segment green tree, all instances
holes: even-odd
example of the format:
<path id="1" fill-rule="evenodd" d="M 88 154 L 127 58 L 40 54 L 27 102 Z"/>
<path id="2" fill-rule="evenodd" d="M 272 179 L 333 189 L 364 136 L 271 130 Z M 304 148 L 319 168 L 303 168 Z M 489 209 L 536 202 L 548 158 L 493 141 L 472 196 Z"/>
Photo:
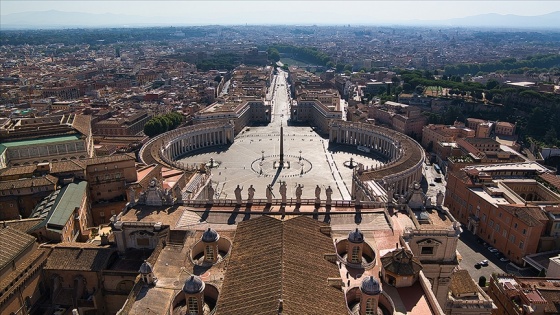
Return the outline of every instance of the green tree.
<path id="1" fill-rule="evenodd" d="M 479 279 L 478 283 L 481 288 L 487 287 L 486 286 L 486 281 L 487 281 L 486 277 L 482 276 L 480 276 Z"/>
<path id="2" fill-rule="evenodd" d="M 546 144 L 552 145 L 556 145 L 557 141 L 558 141 L 557 137 L 557 133 L 555 128 L 553 127 L 555 126 L 551 126 L 544 136 L 544 140 Z"/>
<path id="3" fill-rule="evenodd" d="M 144 126 L 144 132 L 147 136 L 152 137 L 157 135 L 161 133 L 163 128 L 160 121 L 154 119 L 150 119 Z"/>
<path id="4" fill-rule="evenodd" d="M 487 90 L 491 90 L 499 86 L 499 82 L 498 81 L 494 79 L 489 79 L 491 80 L 488 80 L 486 84 L 486 88 Z"/>
<path id="5" fill-rule="evenodd" d="M 280 61 L 280 55 L 279 51 L 275 48 L 269 48 L 268 51 L 268 59 L 273 61 L 276 62 Z"/>

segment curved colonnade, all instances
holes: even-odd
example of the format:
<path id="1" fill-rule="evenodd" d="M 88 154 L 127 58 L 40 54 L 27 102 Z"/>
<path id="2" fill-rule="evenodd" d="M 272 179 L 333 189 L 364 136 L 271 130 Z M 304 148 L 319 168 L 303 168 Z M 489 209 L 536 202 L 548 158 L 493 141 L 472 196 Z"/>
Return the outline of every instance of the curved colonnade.
<path id="1" fill-rule="evenodd" d="M 153 138 L 142 147 L 139 154 L 141 161 L 146 164 L 159 163 L 185 170 L 189 168 L 182 163 L 176 162 L 176 159 L 192 151 L 212 146 L 227 145 L 233 143 L 234 139 L 234 127 L 232 123 L 214 122 L 209 122 L 180 128 L 164 133 Z"/>
<path id="2" fill-rule="evenodd" d="M 404 194 L 413 182 L 419 182 L 422 177 L 422 169 L 425 157 L 424 152 L 419 143 L 407 136 L 399 132 L 383 127 L 360 123 L 346 122 L 333 122 L 330 127 L 329 137 L 329 141 L 333 143 L 352 145 L 365 147 L 374 151 L 388 158 L 389 162 L 379 167 L 367 169 L 360 168 L 356 168 L 353 175 L 353 194 L 356 195 L 356 189 L 360 188 L 368 196 L 370 200 L 374 200 L 377 194 L 367 182 L 374 182 L 380 184 L 385 190 L 400 194 Z M 391 196 L 389 201 L 391 201 L 393 196 Z"/>

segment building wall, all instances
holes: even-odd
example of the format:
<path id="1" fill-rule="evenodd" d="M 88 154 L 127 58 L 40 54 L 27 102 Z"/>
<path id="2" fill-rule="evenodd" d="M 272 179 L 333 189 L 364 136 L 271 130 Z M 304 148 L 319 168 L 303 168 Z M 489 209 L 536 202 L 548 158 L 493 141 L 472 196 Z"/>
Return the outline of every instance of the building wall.
<path id="1" fill-rule="evenodd" d="M 88 154 L 86 139 L 74 141 L 65 141 L 58 143 L 53 143 L 42 145 L 24 146 L 7 148 L 7 152 L 8 164 L 13 166 L 35 164 L 45 162 L 60 161 L 74 159 L 83 159 L 91 156 Z"/>
<path id="2" fill-rule="evenodd" d="M 481 238 L 491 246 L 496 248 L 507 257 L 514 262 L 521 264 L 523 263 L 522 258 L 526 255 L 537 252 L 540 237 L 543 232 L 545 225 L 541 223 L 536 226 L 530 226 L 518 217 L 500 207 L 490 203 L 485 199 L 472 192 L 468 188 L 469 186 L 458 179 L 456 173 L 449 173 L 445 198 L 444 203 L 449 209 L 450 213 L 460 222 L 466 225 L 468 230 Z M 479 189 L 483 187 L 478 185 Z"/>
<path id="3" fill-rule="evenodd" d="M 135 160 L 131 158 L 123 161 L 117 161 L 91 165 L 88 165 L 86 169 L 87 177 L 90 189 L 90 195 L 93 202 L 106 201 L 117 198 L 122 198 L 126 199 L 126 183 L 136 182 L 137 178 L 137 173 L 135 167 Z"/>

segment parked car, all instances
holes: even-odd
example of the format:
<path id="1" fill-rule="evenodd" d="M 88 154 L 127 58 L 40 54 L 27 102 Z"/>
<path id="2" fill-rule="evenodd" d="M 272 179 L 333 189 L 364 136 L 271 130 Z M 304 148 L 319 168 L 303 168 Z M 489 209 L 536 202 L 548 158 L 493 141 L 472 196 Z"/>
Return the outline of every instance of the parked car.
<path id="1" fill-rule="evenodd" d="M 488 250 L 493 253 L 499 252 L 498 251 L 498 249 L 492 247 L 488 247 Z"/>
<path id="2" fill-rule="evenodd" d="M 480 269 L 482 266 L 481 267 L 480 263 L 477 263 L 473 266 L 477 269 Z"/>
<path id="3" fill-rule="evenodd" d="M 61 315 L 65 314 L 66 310 L 65 308 L 58 307 L 58 309 L 57 307 L 53 313 L 53 315 Z"/>
<path id="4" fill-rule="evenodd" d="M 483 261 L 479 262 L 480 265 L 485 267 L 488 266 L 489 263 L 488 260 L 481 260 Z"/>

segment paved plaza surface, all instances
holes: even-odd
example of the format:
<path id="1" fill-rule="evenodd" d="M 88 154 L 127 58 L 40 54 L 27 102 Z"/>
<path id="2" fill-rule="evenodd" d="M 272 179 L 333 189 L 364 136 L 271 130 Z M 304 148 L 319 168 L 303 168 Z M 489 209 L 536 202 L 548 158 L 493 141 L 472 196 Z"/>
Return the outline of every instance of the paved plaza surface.
<path id="1" fill-rule="evenodd" d="M 235 199 L 234 190 L 238 184 L 242 190 L 242 198 L 246 200 L 248 188 L 252 185 L 255 189 L 254 198 L 266 198 L 266 186 L 272 185 L 274 198 L 280 198 L 279 186 L 281 181 L 287 183 L 287 199 L 294 198 L 297 185 L 303 185 L 302 199 L 315 198 L 315 191 L 317 184 L 321 189 L 321 199 L 326 200 L 325 190 L 329 186 L 333 189 L 332 200 L 350 200 L 352 169 L 345 166 L 345 162 L 361 163 L 369 167 L 380 165 L 384 161 L 372 153 L 359 152 L 355 146 L 339 145 L 329 146 L 328 138 L 324 138 L 308 126 L 294 126 L 289 123 L 289 98 L 284 71 L 280 73 L 273 82 L 274 89 L 271 89 L 272 114 L 271 118 L 272 122 L 265 126 L 255 126 L 247 127 L 239 133 L 231 145 L 198 150 L 178 160 L 186 164 L 196 164 L 207 163 L 211 158 L 220 163 L 218 167 L 212 169 L 212 183 L 216 193 L 215 199 Z M 277 167 L 280 155 L 280 129 L 282 125 L 284 136 L 284 167 L 280 169 Z"/>

